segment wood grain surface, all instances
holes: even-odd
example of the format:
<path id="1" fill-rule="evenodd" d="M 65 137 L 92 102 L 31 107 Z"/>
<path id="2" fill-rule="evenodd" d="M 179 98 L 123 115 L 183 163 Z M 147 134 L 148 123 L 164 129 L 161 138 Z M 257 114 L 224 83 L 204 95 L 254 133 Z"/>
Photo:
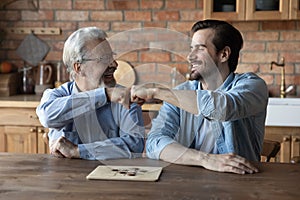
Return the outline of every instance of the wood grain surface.
<path id="1" fill-rule="evenodd" d="M 102 162 L 98 161 L 91 161 L 76 159 L 55 158 L 50 155 L 38 154 L 20 154 L 0 153 L 0 199 L 6 200 L 15 199 L 58 199 L 62 200 L 89 199 L 144 199 L 215 199 L 299 199 L 300 195 L 300 188 L 299 184 L 300 172 L 300 164 L 266 163 L 258 163 L 260 173 L 242 175 L 214 172 L 198 167 L 176 165 L 154 160 L 147 159 L 115 160 Z M 123 165 L 156 166 L 164 166 L 161 176 L 157 182 L 113 181 L 91 180 L 87 180 L 86 177 L 98 164 Z"/>

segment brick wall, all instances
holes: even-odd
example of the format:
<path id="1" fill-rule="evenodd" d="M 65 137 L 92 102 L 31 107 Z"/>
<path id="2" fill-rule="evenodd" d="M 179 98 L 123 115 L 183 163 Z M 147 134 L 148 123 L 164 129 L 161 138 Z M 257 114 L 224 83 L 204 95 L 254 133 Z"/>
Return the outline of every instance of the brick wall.
<path id="1" fill-rule="evenodd" d="M 135 68 L 137 76 L 137 84 L 156 81 L 171 86 L 171 70 L 176 67 L 178 73 L 177 78 L 177 83 L 182 82 L 188 69 L 187 63 L 185 59 L 189 49 L 188 38 L 189 31 L 193 23 L 202 18 L 203 0 L 73 0 L 19 0 L 6 4 L 0 11 L 0 27 L 56 27 L 62 30 L 62 35 L 37 35 L 52 48 L 45 59 L 54 65 L 61 60 L 63 44 L 69 34 L 80 27 L 91 26 L 97 26 L 107 32 L 113 47 L 118 52 L 118 59 L 128 60 Z M 272 96 L 279 96 L 280 80 L 280 68 L 276 67 L 270 70 L 271 61 L 280 61 L 281 57 L 285 57 L 286 65 L 286 85 L 295 84 L 296 88 L 292 94 L 300 97 L 300 20 L 296 21 L 275 21 L 265 22 L 261 21 L 247 22 L 232 22 L 243 34 L 245 41 L 238 68 L 238 72 L 252 71 L 258 74 L 267 82 Z M 0 52 L 0 60 L 8 60 L 18 67 L 22 67 L 23 63 L 16 53 L 17 48 L 26 35 L 22 34 L 7 34 L 1 43 Z"/>

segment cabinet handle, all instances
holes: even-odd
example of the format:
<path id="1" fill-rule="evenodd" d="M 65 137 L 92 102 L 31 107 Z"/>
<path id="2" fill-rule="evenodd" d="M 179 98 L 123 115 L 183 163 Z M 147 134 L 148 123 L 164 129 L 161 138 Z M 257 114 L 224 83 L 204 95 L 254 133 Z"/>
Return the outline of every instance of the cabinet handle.
<path id="1" fill-rule="evenodd" d="M 292 140 L 295 142 L 299 142 L 300 140 L 298 137 L 296 137 Z"/>
<path id="2" fill-rule="evenodd" d="M 45 133 L 44 129 L 38 129 L 38 133 Z"/>
<path id="3" fill-rule="evenodd" d="M 36 132 L 36 129 L 35 128 L 31 128 L 30 131 L 31 132 Z"/>
<path id="4" fill-rule="evenodd" d="M 283 137 L 283 141 L 285 142 L 290 141 L 290 138 L 288 137 Z"/>
<path id="5" fill-rule="evenodd" d="M 38 119 L 38 117 L 33 115 L 30 115 L 29 118 L 32 119 Z"/>

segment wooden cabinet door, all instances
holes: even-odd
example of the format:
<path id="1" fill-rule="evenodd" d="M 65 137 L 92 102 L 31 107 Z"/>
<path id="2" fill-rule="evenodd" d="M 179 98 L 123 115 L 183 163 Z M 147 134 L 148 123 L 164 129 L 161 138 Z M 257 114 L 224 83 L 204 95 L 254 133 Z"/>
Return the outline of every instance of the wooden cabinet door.
<path id="1" fill-rule="evenodd" d="M 300 1 L 298 0 L 290 0 L 289 11 L 289 18 L 292 19 L 300 19 Z"/>
<path id="2" fill-rule="evenodd" d="M 49 147 L 47 143 L 45 142 L 43 138 L 43 134 L 48 132 L 48 129 L 43 127 L 37 127 L 37 153 L 44 154 L 49 154 L 50 150 L 49 152 Z"/>
<path id="3" fill-rule="evenodd" d="M 235 10 L 227 12 L 222 10 L 214 10 L 214 4 L 222 6 L 226 6 L 226 1 L 222 2 L 218 0 L 204 0 L 203 5 L 203 15 L 204 19 L 211 19 L 211 18 L 229 21 L 243 21 L 248 20 L 246 21 L 257 20 L 280 20 L 295 19 L 299 19 L 300 17 L 299 4 L 299 0 L 279 0 L 279 5 L 278 10 L 256 10 L 256 0 L 235 0 L 235 5 L 234 3 Z"/>
<path id="4" fill-rule="evenodd" d="M 261 11 L 256 10 L 256 0 L 247 0 L 246 3 L 246 20 L 285 20 L 289 19 L 289 0 L 279 0 L 279 10 Z"/>
<path id="5" fill-rule="evenodd" d="M 1 142 L 3 146 L 1 150 L 6 151 L 4 152 L 23 153 L 37 153 L 37 139 L 36 128 L 29 126 L 1 126 L 1 130 L 0 134 Z"/>
<path id="6" fill-rule="evenodd" d="M 40 153 L 42 154 L 49 153 L 49 149 L 48 144 L 46 144 L 43 138 L 43 134 L 49 130 L 43 127 L 21 126 L 0 126 L 0 152 L 4 152 L 25 153 Z"/>
<path id="7" fill-rule="evenodd" d="M 212 19 L 212 18 L 216 19 L 232 21 L 245 20 L 245 6 L 246 0 L 236 0 L 235 3 L 235 9 L 236 10 L 227 12 L 221 11 L 223 12 L 214 10 L 214 4 L 221 4 L 217 1 L 219 0 L 204 0 L 203 5 L 203 15 L 204 19 Z M 227 4 L 222 4 L 225 5 Z"/>
<path id="8" fill-rule="evenodd" d="M 289 135 L 283 135 L 282 138 L 281 143 L 280 158 L 280 162 L 282 162 L 289 163 L 291 158 L 291 136 Z"/>
<path id="9" fill-rule="evenodd" d="M 291 141 L 291 157 L 293 157 L 300 156 L 300 134 L 298 135 L 296 135 L 292 136 Z"/>
<path id="10" fill-rule="evenodd" d="M 6 144 L 5 137 L 6 139 L 5 135 L 5 131 L 4 133 L 5 127 L 4 126 L 0 126 L 0 152 L 5 152 L 6 150 Z"/>
<path id="11" fill-rule="evenodd" d="M 49 153 L 49 149 L 48 146 L 43 139 L 43 134 L 49 130 L 42 127 L 36 114 L 35 107 L 9 107 L 5 106 L 0 108 L 0 152 L 30 153 Z"/>

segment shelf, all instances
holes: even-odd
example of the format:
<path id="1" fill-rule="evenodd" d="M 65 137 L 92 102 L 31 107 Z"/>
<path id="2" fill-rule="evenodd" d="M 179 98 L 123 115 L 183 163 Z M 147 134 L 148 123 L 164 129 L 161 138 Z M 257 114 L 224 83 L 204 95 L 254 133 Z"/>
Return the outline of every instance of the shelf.
<path id="1" fill-rule="evenodd" d="M 41 28 L 35 27 L 30 28 L 28 27 L 10 27 L 12 28 L 7 28 L 3 29 L 8 33 L 23 34 L 28 34 L 33 33 L 37 35 L 60 35 L 61 33 L 61 32 L 60 28 L 47 28 L 39 27 Z"/>

